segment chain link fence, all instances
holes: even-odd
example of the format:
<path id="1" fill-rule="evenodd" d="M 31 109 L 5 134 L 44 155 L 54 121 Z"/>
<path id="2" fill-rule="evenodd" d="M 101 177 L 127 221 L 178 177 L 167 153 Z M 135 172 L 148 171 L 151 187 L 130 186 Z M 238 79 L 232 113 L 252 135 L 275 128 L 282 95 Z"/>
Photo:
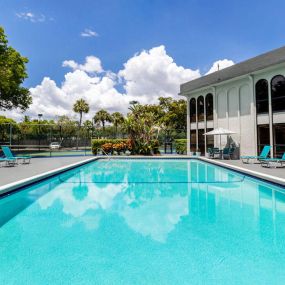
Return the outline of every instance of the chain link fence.
<path id="1" fill-rule="evenodd" d="M 128 134 L 120 130 L 113 128 L 97 128 L 88 129 L 74 125 L 62 125 L 38 123 L 21 123 L 17 124 L 11 123 L 6 123 L 4 124 L 0 124 L 0 145 L 7 145 L 17 154 L 28 154 L 34 157 L 55 156 L 81 156 L 92 155 L 91 144 L 92 146 L 92 138 L 104 138 L 113 139 L 128 138 Z M 162 130 L 157 133 L 157 138 L 159 142 L 159 149 L 161 154 L 176 154 L 176 145 L 177 140 L 186 139 L 187 135 L 185 130 Z"/>

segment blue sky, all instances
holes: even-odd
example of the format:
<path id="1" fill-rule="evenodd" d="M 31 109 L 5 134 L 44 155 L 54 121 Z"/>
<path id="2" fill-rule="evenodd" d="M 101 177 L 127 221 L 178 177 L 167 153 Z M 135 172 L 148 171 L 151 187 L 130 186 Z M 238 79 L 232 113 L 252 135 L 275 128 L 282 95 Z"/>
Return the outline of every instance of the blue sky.
<path id="1" fill-rule="evenodd" d="M 285 1 L 250 1 L 238 0 L 228 1 L 192 0 L 186 1 L 178 0 L 174 1 L 166 0 L 84 0 L 78 1 L 68 0 L 0 0 L 0 25 L 4 27 L 10 43 L 14 47 L 30 59 L 28 66 L 29 78 L 24 84 L 29 87 L 33 87 L 40 83 L 45 75 L 60 85 L 69 69 L 62 67 L 63 60 L 73 60 L 82 64 L 86 56 L 93 55 L 100 59 L 104 69 L 117 73 L 134 54 L 163 45 L 167 53 L 177 65 L 194 70 L 199 69 L 202 74 L 206 73 L 215 61 L 226 58 L 238 62 L 264 52 L 284 45 L 284 34 L 285 18 L 283 14 L 285 7 Z M 99 34 L 95 37 L 84 37 L 80 35 L 87 28 Z M 34 15 L 33 22 L 23 16 L 28 12 Z"/>

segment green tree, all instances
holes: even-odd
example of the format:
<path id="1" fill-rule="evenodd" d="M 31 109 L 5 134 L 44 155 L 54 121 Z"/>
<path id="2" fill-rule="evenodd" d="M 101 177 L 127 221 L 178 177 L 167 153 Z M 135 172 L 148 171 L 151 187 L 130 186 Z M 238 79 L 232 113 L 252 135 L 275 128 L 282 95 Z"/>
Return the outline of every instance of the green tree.
<path id="1" fill-rule="evenodd" d="M 105 131 L 105 123 L 108 122 L 112 122 L 112 117 L 106 110 L 102 109 L 98 111 L 93 118 L 94 122 L 97 123 L 101 123 L 102 125 L 103 131 Z"/>
<path id="2" fill-rule="evenodd" d="M 26 110 L 32 102 L 32 98 L 28 89 L 21 86 L 21 85 L 27 76 L 26 69 L 26 64 L 29 60 L 25 57 L 24 57 L 12 47 L 8 45 L 8 41 L 4 32 L 4 28 L 0 27 L 0 110 L 9 110 L 13 108 L 19 108 L 22 110 Z"/>
<path id="3" fill-rule="evenodd" d="M 88 113 L 89 111 L 89 105 L 85 100 L 81 98 L 82 99 L 77 100 L 73 106 L 73 111 L 77 113 L 79 113 L 80 118 L 79 119 L 79 126 L 77 134 L 76 143 L 76 149 L 78 149 L 78 141 L 81 127 L 82 121 L 82 117 L 83 113 Z"/>
<path id="4" fill-rule="evenodd" d="M 73 106 L 73 110 L 75 113 L 79 113 L 79 127 L 81 127 L 82 121 L 83 112 L 84 113 L 88 113 L 89 111 L 89 105 L 85 100 L 81 98 L 82 99 L 77 100 Z"/>
<path id="5" fill-rule="evenodd" d="M 115 128 L 116 138 L 117 136 L 118 126 L 122 125 L 122 124 L 124 121 L 124 116 L 119 112 L 115 112 L 111 114 L 112 118 L 112 121 Z"/>

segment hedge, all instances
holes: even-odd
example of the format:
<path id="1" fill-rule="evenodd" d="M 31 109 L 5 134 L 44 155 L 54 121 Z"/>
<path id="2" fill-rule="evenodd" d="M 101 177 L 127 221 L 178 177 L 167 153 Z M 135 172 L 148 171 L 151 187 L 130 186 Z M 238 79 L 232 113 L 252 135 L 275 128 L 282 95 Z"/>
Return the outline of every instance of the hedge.
<path id="1" fill-rule="evenodd" d="M 177 139 L 175 140 L 176 152 L 178 154 L 186 154 L 187 152 L 187 139 Z"/>
<path id="2" fill-rule="evenodd" d="M 95 155 L 97 155 L 99 150 L 101 149 L 102 145 L 106 144 L 107 143 L 116 144 L 123 143 L 127 143 L 128 139 L 92 139 L 92 153 Z"/>

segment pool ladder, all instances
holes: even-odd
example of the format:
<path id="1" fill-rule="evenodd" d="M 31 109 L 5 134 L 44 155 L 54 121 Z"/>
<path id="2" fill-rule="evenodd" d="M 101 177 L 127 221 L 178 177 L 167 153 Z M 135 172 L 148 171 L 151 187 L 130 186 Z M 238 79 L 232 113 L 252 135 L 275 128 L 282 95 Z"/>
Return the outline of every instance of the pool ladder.
<path id="1" fill-rule="evenodd" d="M 101 148 L 102 153 L 108 157 L 108 160 L 112 159 L 111 158 L 111 156 L 109 155 Z"/>

